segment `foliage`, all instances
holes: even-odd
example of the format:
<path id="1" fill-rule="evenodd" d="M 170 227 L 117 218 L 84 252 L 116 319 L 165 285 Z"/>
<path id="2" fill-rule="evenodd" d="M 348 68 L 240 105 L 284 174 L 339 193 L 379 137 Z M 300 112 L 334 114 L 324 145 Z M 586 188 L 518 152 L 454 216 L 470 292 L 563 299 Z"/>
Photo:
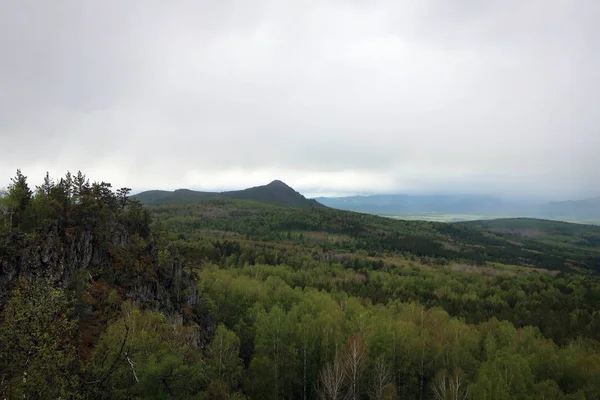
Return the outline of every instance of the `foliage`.
<path id="1" fill-rule="evenodd" d="M 589 243 L 594 243 L 597 227 L 586 228 L 585 234 L 578 230 L 571 229 L 569 234 L 588 237 L 588 241 L 584 243 L 573 235 L 573 244 L 569 246 L 559 246 L 545 238 L 525 237 L 516 238 L 505 232 L 486 230 L 476 226 L 419 221 L 404 221 L 320 207 L 314 208 L 295 208 L 222 198 L 224 199 L 207 199 L 200 202 L 154 206 L 150 208 L 158 222 L 169 231 L 173 238 L 180 238 L 190 241 L 208 236 L 217 237 L 235 237 L 255 241 L 266 241 L 290 244 L 294 246 L 318 248 L 327 251 L 343 252 L 410 256 L 420 260 L 445 265 L 451 263 L 464 263 L 478 265 L 487 265 L 498 263 L 528 267 L 534 267 L 567 272 L 580 271 L 600 272 L 600 253 Z"/>
<path id="2" fill-rule="evenodd" d="M 544 235 L 533 237 L 506 230 L 507 226 L 477 226 L 393 220 L 317 207 L 297 208 L 219 197 L 147 208 L 129 197 L 129 187 L 114 192 L 109 183 L 89 183 L 82 172 L 53 181 L 48 175 L 33 192 L 20 170 L 0 200 L 0 283 L 13 290 L 0 293 L 0 389 L 6 398 L 40 398 L 365 399 L 591 399 L 600 397 L 600 280 L 595 273 L 599 253 L 593 228 L 543 224 Z"/>
<path id="3" fill-rule="evenodd" d="M 72 317 L 72 309 L 65 295 L 61 290 L 53 288 L 47 283 L 20 281 L 12 292 L 0 318 L 0 372 L 0 394 L 5 398 L 62 398 L 75 397 L 73 391 L 79 383 L 76 371 L 76 350 L 74 344 L 76 322 Z"/>
<path id="4" fill-rule="evenodd" d="M 117 398 L 152 398 L 159 399 L 169 397 L 182 398 L 198 392 L 202 386 L 204 375 L 201 352 L 195 345 L 194 329 L 170 322 L 163 314 L 149 311 L 140 311 L 129 303 L 123 303 L 123 317 L 112 323 L 102 335 L 87 370 L 90 379 L 91 391 L 96 397 Z"/>

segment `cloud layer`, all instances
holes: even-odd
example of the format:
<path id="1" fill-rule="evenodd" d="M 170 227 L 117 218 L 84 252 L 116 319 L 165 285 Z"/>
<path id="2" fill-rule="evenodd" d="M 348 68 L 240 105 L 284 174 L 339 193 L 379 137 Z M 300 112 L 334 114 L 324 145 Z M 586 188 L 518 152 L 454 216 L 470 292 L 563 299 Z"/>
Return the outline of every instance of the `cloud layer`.
<path id="1" fill-rule="evenodd" d="M 68 169 L 86 171 L 90 177 L 140 189 L 157 188 L 231 189 L 261 184 L 279 178 L 307 194 L 462 191 L 574 198 L 600 194 L 600 112 L 600 53 L 599 2 L 592 0 L 474 2 L 468 1 L 332 1 L 217 0 L 168 2 L 153 0 L 66 1 L 43 2 L 24 0 L 6 3 L 0 16 L 0 146 L 4 151 L 0 159 L 1 187 L 19 167 L 36 182 L 47 171 L 61 175 Z"/>

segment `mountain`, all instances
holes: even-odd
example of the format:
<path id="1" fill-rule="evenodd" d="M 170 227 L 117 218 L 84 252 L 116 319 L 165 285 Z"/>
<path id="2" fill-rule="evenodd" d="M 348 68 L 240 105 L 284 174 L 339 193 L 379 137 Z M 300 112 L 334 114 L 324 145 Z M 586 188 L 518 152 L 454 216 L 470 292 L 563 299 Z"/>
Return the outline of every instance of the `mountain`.
<path id="1" fill-rule="evenodd" d="M 280 180 L 276 180 L 266 185 L 254 187 L 242 190 L 225 192 L 221 193 L 223 197 L 245 200 L 251 200 L 265 203 L 297 207 L 323 206 L 315 200 L 308 199 Z"/>
<path id="2" fill-rule="evenodd" d="M 539 213 L 547 217 L 559 218 L 562 217 L 570 217 L 576 219 L 600 219 L 600 197 L 596 197 L 589 199 L 557 202 L 553 202 L 541 205 L 539 209 Z"/>
<path id="3" fill-rule="evenodd" d="M 519 217 L 546 218 L 592 222 L 600 219 L 600 197 L 582 200 L 555 202 L 528 203 L 517 201 L 508 201 L 497 197 L 481 195 L 415 195 L 393 194 L 389 195 L 355 196 L 347 197 L 320 197 L 315 200 L 329 207 L 353 211 L 377 214 L 410 214 L 429 213 L 478 215 L 488 217 Z"/>
<path id="4" fill-rule="evenodd" d="M 381 214 L 418 213 L 444 213 L 467 214 L 486 214 L 501 215 L 510 214 L 510 211 L 519 206 L 496 197 L 479 195 L 416 195 L 392 194 L 388 195 L 356 196 L 335 198 L 329 197 L 322 197 L 315 199 L 325 205 L 330 207 L 354 211 Z"/>
<path id="5" fill-rule="evenodd" d="M 466 366 L 469 370 L 451 375 L 461 398 L 481 399 L 500 394 L 507 398 L 533 399 L 546 392 L 553 399 L 597 399 L 600 387 L 600 227 L 524 218 L 458 223 L 408 221 L 323 207 L 291 207 L 246 199 L 292 204 L 303 197 L 281 182 L 234 192 L 152 191 L 141 197 L 158 202 L 182 200 L 167 206 L 145 206 L 129 198 L 123 189 L 113 193 L 109 182 L 87 184 L 85 175 L 74 182 L 70 173 L 56 183 L 49 178 L 33 193 L 20 171 L 0 201 L 0 398 L 161 398 L 244 399 L 320 397 L 332 373 L 357 390 L 355 398 L 381 398 L 398 393 L 392 371 L 401 373 L 403 398 L 430 398 L 436 391 L 448 393 L 447 367 Z M 349 364 L 362 367 L 354 382 L 370 380 L 374 384 L 354 385 L 349 374 L 343 375 Z M 506 385 L 502 378 L 509 367 L 515 385 Z"/>
<path id="6" fill-rule="evenodd" d="M 187 189 L 179 189 L 174 191 L 152 190 L 139 193 L 133 197 L 138 200 L 143 204 L 153 205 L 190 203 L 202 200 L 220 198 L 225 198 L 241 200 L 248 200 L 277 205 L 296 207 L 320 207 L 324 206 L 313 199 L 308 199 L 280 180 L 274 180 L 270 184 L 248 188 L 243 190 L 220 192 L 209 192 L 195 191 Z"/>
<path id="7" fill-rule="evenodd" d="M 132 197 L 138 200 L 143 204 L 148 204 L 155 205 L 162 204 L 185 203 L 195 202 L 196 201 L 220 196 L 219 193 L 204 192 L 185 189 L 179 189 L 174 191 L 154 190 L 145 191 L 135 195 Z"/>

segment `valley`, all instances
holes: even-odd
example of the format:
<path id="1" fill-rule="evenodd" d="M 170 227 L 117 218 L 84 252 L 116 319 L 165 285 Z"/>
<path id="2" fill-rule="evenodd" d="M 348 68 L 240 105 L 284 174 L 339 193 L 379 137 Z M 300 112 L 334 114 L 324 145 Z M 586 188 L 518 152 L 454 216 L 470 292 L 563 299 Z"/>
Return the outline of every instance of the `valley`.
<path id="1" fill-rule="evenodd" d="M 235 192 L 152 191 L 130 196 L 127 187 L 115 191 L 106 183 L 90 183 L 81 173 L 54 180 L 49 178 L 33 192 L 19 172 L 1 201 L 0 230 L 0 370 L 6 371 L 0 389 L 8 397 L 45 392 L 66 398 L 201 398 L 205 399 L 328 398 L 426 399 L 452 392 L 467 400 L 505 396 L 532 400 L 540 395 L 556 399 L 593 399 L 600 391 L 596 377 L 600 372 L 600 226 L 524 218 L 467 221 L 455 223 L 390 218 L 334 209 L 307 199 L 281 181 Z M 450 377 L 461 386 L 454 390 L 445 384 Z M 340 379 L 338 389 L 329 385 L 332 375 Z M 347 373 L 353 364 L 357 375 Z"/>
<path id="2" fill-rule="evenodd" d="M 600 198 L 594 198 L 572 201 L 545 201 L 526 199 L 512 199 L 486 195 L 452 194 L 425 195 L 392 194 L 388 195 L 353 196 L 347 197 L 318 197 L 316 200 L 329 207 L 352 211 L 369 213 L 401 219 L 416 219 L 431 220 L 443 222 L 453 222 L 469 220 L 520 217 L 555 220 L 569 222 L 593 224 L 600 225 Z"/>
<path id="3" fill-rule="evenodd" d="M 374 214 L 386 217 L 401 220 L 417 220 L 439 222 L 462 222 L 469 221 L 488 220 L 512 218 L 519 218 L 518 214 L 512 215 L 489 215 L 453 214 L 449 214 L 429 212 L 427 213 L 410 213 L 388 214 Z M 600 225 L 600 219 L 596 218 L 586 219 L 573 219 L 567 216 L 559 216 L 554 218 L 546 217 L 542 219 L 578 224 L 595 225 Z"/>
<path id="4" fill-rule="evenodd" d="M 143 1 L 5 0 L 0 11 L 0 369 L 0 400 L 600 400 L 600 39 L 600 1 Z"/>

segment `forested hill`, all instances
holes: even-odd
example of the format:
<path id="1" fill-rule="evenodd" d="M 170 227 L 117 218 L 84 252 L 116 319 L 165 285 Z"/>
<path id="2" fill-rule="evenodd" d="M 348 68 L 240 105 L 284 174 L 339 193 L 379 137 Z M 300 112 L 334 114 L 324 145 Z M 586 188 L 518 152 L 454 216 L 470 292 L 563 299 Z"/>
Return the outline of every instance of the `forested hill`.
<path id="1" fill-rule="evenodd" d="M 83 174 L 67 175 L 56 182 L 47 175 L 42 185 L 32 191 L 25 177 L 19 170 L 6 191 L 0 192 L 0 327 L 0 397 L 9 399 L 24 398 L 50 399 L 125 398 L 113 390 L 111 379 L 116 379 L 127 358 L 134 358 L 141 340 L 170 359 L 137 367 L 140 374 L 144 368 L 170 368 L 185 357 L 193 357 L 169 375 L 174 379 L 182 379 L 192 368 L 189 364 L 194 356 L 178 341 L 193 333 L 185 342 L 197 346 L 206 343 L 215 327 L 200 305 L 196 281 L 184 267 L 182 259 L 174 247 L 152 233 L 150 212 L 129 196 L 129 187 L 114 191 L 108 182 L 90 183 Z M 109 323 L 116 323 L 111 330 L 119 344 L 111 343 L 105 332 Z M 178 315 L 180 323 L 175 328 L 167 320 L 166 315 Z M 149 327 L 153 333 L 144 336 Z M 128 321 L 119 318 L 128 315 Z"/>
<path id="2" fill-rule="evenodd" d="M 599 247 L 591 244 L 585 226 L 538 227 L 545 235 L 515 236 L 513 221 L 497 222 L 503 226 L 486 227 L 396 220 L 320 207 L 291 207 L 221 196 L 148 207 L 129 197 L 129 188 L 114 189 L 106 182 L 89 183 L 82 173 L 53 180 L 48 176 L 34 191 L 19 170 L 6 191 L 0 193 L 0 398 L 125 399 L 307 399 L 465 399 L 582 400 L 600 397 L 600 277 L 595 273 Z M 547 242 L 574 236 L 585 237 L 588 244 Z"/>
<path id="3" fill-rule="evenodd" d="M 276 241 L 291 238 L 293 243 L 310 244 L 310 237 L 335 236 L 335 240 L 315 244 L 326 250 L 358 251 L 409 254 L 430 259 L 439 264 L 459 263 L 463 262 L 474 265 L 484 265 L 495 262 L 510 265 L 541 268 L 566 272 L 600 273 L 600 254 L 598 247 L 585 242 L 576 242 L 574 236 L 572 246 L 561 246 L 533 237 L 515 238 L 506 232 L 487 229 L 465 224 L 454 224 L 420 221 L 405 221 L 327 208 L 294 208 L 228 199 L 208 199 L 193 203 L 156 206 L 150 208 L 158 220 L 166 222 L 171 231 L 195 235 L 199 233 L 220 232 L 227 236 L 234 235 L 252 240 Z M 589 238 L 594 236 L 594 228 L 588 232 Z M 580 225 L 563 223 L 566 227 L 573 225 L 579 229 Z"/>
<path id="4" fill-rule="evenodd" d="M 511 233 L 516 235 L 538 237 L 541 235 L 580 236 L 588 234 L 600 234 L 600 226 L 577 223 L 573 223 L 551 220 L 520 217 L 522 218 L 502 218 L 487 220 L 466 221 L 458 223 L 464 225 L 475 226 L 487 229 Z"/>
<path id="5" fill-rule="evenodd" d="M 503 218 L 505 219 L 485 220 L 463 222 L 459 223 L 468 226 L 478 227 L 495 233 L 518 238 L 531 238 L 554 245 L 573 246 L 588 248 L 596 248 L 600 247 L 600 226 L 565 222 L 550 220 L 527 218 Z"/>
<path id="6" fill-rule="evenodd" d="M 237 191 L 215 192 L 204 192 L 182 189 L 171 191 L 152 190 L 137 194 L 133 197 L 142 203 L 151 205 L 192 203 L 198 201 L 209 199 L 227 198 L 245 200 L 257 201 L 272 204 L 297 207 L 323 207 L 316 200 L 308 199 L 280 180 L 276 180 L 268 184 Z"/>

